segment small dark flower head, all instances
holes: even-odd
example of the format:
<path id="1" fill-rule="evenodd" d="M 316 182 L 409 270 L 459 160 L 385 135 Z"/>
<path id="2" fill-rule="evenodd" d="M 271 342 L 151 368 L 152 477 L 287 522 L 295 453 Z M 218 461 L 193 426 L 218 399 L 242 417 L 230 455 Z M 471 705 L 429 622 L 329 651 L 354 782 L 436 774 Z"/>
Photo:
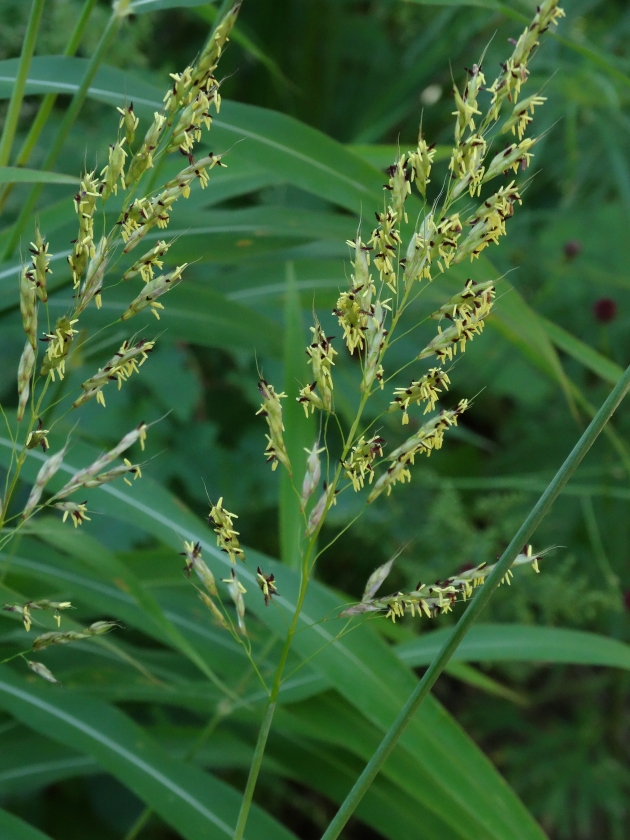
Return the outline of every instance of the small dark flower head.
<path id="1" fill-rule="evenodd" d="M 608 298 L 601 298 L 596 301 L 593 306 L 593 314 L 597 321 L 605 324 L 614 320 L 617 315 L 617 305 L 614 299 Z"/>
<path id="2" fill-rule="evenodd" d="M 564 244 L 563 248 L 565 256 L 568 260 L 572 260 L 580 254 L 583 248 L 582 243 L 578 240 L 569 240 Z"/>

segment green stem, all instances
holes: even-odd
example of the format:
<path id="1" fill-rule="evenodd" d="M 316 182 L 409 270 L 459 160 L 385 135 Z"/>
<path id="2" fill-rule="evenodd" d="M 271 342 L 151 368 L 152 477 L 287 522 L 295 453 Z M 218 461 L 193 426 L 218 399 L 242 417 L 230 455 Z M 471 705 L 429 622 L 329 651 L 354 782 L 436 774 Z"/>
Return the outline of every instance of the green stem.
<path id="1" fill-rule="evenodd" d="M 309 581 L 308 568 L 311 550 L 314 543 L 312 538 L 310 545 L 302 564 L 302 570 L 299 593 L 291 624 L 287 634 L 276 671 L 270 696 L 260 729 L 234 834 L 232 840 L 242 840 L 246 825 L 272 722 L 279 693 L 281 687 L 283 674 L 293 637 L 296 631 Z"/>
<path id="2" fill-rule="evenodd" d="M 28 74 L 34 51 L 45 0 L 33 0 L 21 53 L 15 84 L 12 93 L 0 141 L 0 166 L 6 166 L 9 161 L 14 137 L 16 132 Z"/>
<path id="3" fill-rule="evenodd" d="M 87 97 L 89 89 L 109 47 L 116 36 L 120 23 L 120 17 L 112 14 L 95 51 L 89 62 L 83 78 L 64 116 L 46 157 L 41 167 L 42 170 L 50 170 L 56 161 L 71 129 Z M 3 261 L 10 259 L 18 243 L 24 229 L 32 217 L 34 208 L 42 189 L 43 184 L 36 184 L 31 190 L 16 221 L 2 257 Z"/>
<path id="4" fill-rule="evenodd" d="M 495 568 L 459 620 L 449 638 L 428 668 L 341 806 L 323 835 L 321 840 L 336 840 L 400 738 L 405 729 L 428 694 L 466 634 L 487 604 L 517 556 L 548 512 L 553 503 L 589 450 L 630 388 L 630 368 L 629 366 L 548 486 L 501 557 Z"/>
<path id="5" fill-rule="evenodd" d="M 55 104 L 58 95 L 50 92 L 43 97 L 38 112 L 20 149 L 15 161 L 15 166 L 22 167 L 26 165 Z M 84 6 L 64 51 L 63 56 L 72 56 L 76 53 L 88 21 L 97 0 L 86 0 Z M 15 185 L 8 183 L 0 193 L 0 211 L 1 213 Z"/>

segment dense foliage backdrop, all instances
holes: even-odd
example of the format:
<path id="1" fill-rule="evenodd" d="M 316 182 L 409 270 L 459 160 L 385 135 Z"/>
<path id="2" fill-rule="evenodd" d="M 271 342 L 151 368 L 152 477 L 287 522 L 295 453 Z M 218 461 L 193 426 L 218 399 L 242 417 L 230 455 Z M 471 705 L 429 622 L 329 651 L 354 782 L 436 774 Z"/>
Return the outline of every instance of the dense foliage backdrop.
<path id="1" fill-rule="evenodd" d="M 417 467 L 414 480 L 348 530 L 322 558 L 317 576 L 348 599 L 360 597 L 367 575 L 402 547 L 390 588 L 446 575 L 459 566 L 495 558 L 630 358 L 630 7 L 622 0 L 569 0 L 559 37 L 546 40 L 533 65 L 532 89 L 542 89 L 548 101 L 539 116 L 534 171 L 505 243 L 491 255 L 496 275 L 505 274 L 528 307 L 506 311 L 459 362 L 457 381 L 476 402 L 443 451 Z M 346 240 L 357 228 L 353 208 L 322 181 L 231 131 L 216 124 L 209 144 L 229 165 L 173 224 L 183 235 L 178 249 L 192 265 L 179 316 L 165 317 L 163 336 L 141 376 L 108 399 L 107 412 L 90 403 L 73 435 L 98 449 L 115 444 L 133 423 L 160 419 L 149 437 L 146 473 L 201 517 L 207 516 L 207 499 L 222 496 L 239 515 L 241 542 L 265 554 L 279 557 L 278 480 L 262 459 L 263 432 L 257 419 L 257 365 L 271 381 L 283 382 L 284 292 L 287 260 L 294 266 L 303 313 L 316 307 L 328 331 L 336 334 L 331 309 L 349 271 Z M 231 44 L 221 64 L 223 99 L 284 113 L 328 135 L 383 173 L 398 147 L 415 144 L 421 114 L 425 134 L 440 147 L 451 143 L 452 80 L 485 51 L 484 68 L 495 68 L 509 38 L 523 27 L 513 13 L 531 14 L 530 2 L 450 4 L 377 0 L 245 0 Z M 623 840 L 630 824 L 629 676 L 626 669 L 494 660 L 488 656 L 473 669 L 455 668 L 441 679 L 434 694 L 492 760 L 553 840 L 599 837 Z M 627 405 L 619 413 L 535 537 L 537 548 L 556 545 L 537 576 L 523 574 L 498 593 L 483 622 L 573 628 L 630 642 L 629 422 Z M 142 810 L 138 799 L 91 760 L 80 760 L 1 713 L 0 794 L 1 805 L 59 840 L 121 839 Z M 77 688 L 115 702 L 180 756 L 207 719 L 198 703 L 158 701 L 132 659 L 187 680 L 191 673 L 121 614 L 125 627 L 114 643 L 130 657 L 126 665 L 104 646 L 53 651 L 47 661 L 67 690 Z M 190 593 L 183 587 L 176 552 L 143 522 L 112 518 L 96 506 L 74 549 L 57 531 L 24 537 L 15 552 L 32 563 L 43 555 L 68 578 L 30 580 L 27 566 L 7 565 L 0 580 L 10 590 L 72 593 L 81 621 L 113 612 L 73 590 L 71 555 L 98 551 L 138 572 L 174 611 Z M 257 801 L 303 839 L 317 837 L 333 811 L 332 770 L 317 753 L 317 717 L 338 701 L 331 689 L 317 710 L 298 698 L 272 746 Z M 212 5 L 156 10 L 127 19 L 104 62 L 157 91 L 201 49 L 213 18 Z M 101 166 L 118 123 L 113 106 L 89 98 L 54 169 L 75 175 L 82 164 Z M 196 760 L 238 788 L 243 786 L 255 728 L 247 715 L 235 714 L 220 726 Z M 5 279 L 1 267 L 0 399 L 14 405 L 15 371 L 23 343 L 14 278 Z M 36 50 L 35 69 L 45 76 L 44 57 L 61 53 L 82 5 L 78 0 L 47 0 Z M 40 220 L 54 246 L 67 241 L 72 186 L 48 185 L 38 203 Z M 0 62 L 19 56 L 30 3 L 3 0 L 0 4 Z M 379 623 L 388 641 L 402 644 L 452 621 Z M 76 55 L 90 57 L 110 13 L 108 2 L 97 3 Z M 40 165 L 69 100 L 61 94 L 28 166 Z M 348 828 L 348 837 L 383 837 L 368 808 Z M 4 209 L 4 226 L 16 219 L 30 186 L 17 185 Z M 91 358 L 74 359 L 69 383 L 83 381 L 82 363 L 101 363 L 112 348 L 95 346 Z M 362 765 L 356 755 L 339 747 L 341 789 Z M 24 137 L 41 96 L 30 91 L 22 108 L 19 140 Z M 148 840 L 178 836 L 155 817 L 140 835 Z M 344 496 L 322 540 L 353 511 Z M 271 131 L 264 112 L 253 112 L 251 131 Z M 356 371 L 346 359 L 338 374 L 354 382 Z M 0 619 L 1 634 L 18 633 L 9 617 Z M 408 836 L 425 837 L 419 822 Z M 403 836 L 404 820 L 388 836 Z M 434 179 L 445 177 L 443 156 Z M 226 670 L 235 653 L 225 648 Z M 390 438 L 403 434 L 392 422 Z M 58 430 L 64 438 L 74 420 Z"/>

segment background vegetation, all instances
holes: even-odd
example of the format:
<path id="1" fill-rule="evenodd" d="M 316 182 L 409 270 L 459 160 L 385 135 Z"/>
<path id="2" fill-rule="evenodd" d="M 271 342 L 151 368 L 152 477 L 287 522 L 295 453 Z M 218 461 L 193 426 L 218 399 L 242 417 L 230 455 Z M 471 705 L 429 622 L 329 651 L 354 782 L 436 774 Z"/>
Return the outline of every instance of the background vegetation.
<path id="1" fill-rule="evenodd" d="M 425 134 L 439 146 L 451 143 L 451 81 L 485 51 L 484 67 L 493 68 L 533 7 L 529 2 L 424 3 L 393 0 L 246 0 L 222 66 L 224 106 L 209 139 L 228 163 L 173 221 L 181 236 L 171 258 L 195 261 L 163 321 L 164 333 L 142 375 L 108 399 L 108 411 L 90 403 L 73 435 L 87 448 L 112 446 L 135 423 L 160 419 L 149 439 L 148 487 L 136 491 L 153 514 L 119 509 L 115 499 L 94 499 L 92 520 L 73 541 L 53 522 L 22 539 L 0 570 L 3 592 L 71 596 L 80 622 L 109 615 L 126 625 L 111 642 L 50 652 L 47 661 L 68 692 L 114 702 L 178 758 L 193 748 L 213 708 L 193 666 L 149 628 L 139 610 L 119 596 L 130 591 L 125 570 L 143 579 L 185 636 L 233 687 L 239 684 L 247 665 L 214 628 L 185 584 L 167 516 L 176 510 L 161 485 L 201 518 L 207 515 L 207 493 L 238 512 L 242 543 L 279 558 L 278 479 L 262 459 L 263 431 L 257 420 L 257 364 L 273 382 L 291 381 L 283 366 L 287 261 L 294 267 L 303 312 L 316 308 L 328 332 L 336 333 L 330 311 L 349 271 L 345 239 L 355 234 L 357 212 L 371 213 L 396 146 L 414 145 L 421 113 Z M 574 0 L 556 38 L 548 38 L 535 59 L 531 84 L 549 99 L 539 112 L 534 174 L 505 243 L 492 253 L 493 276 L 506 273 L 515 291 L 505 294 L 489 328 L 460 361 L 458 378 L 476 403 L 440 455 L 417 467 L 414 482 L 374 507 L 325 554 L 317 571 L 328 597 L 358 598 L 372 570 L 404 545 L 392 575 L 392 590 L 498 555 L 630 357 L 630 10 L 623 0 Z M 487 754 L 553 840 L 626 837 L 630 820 L 628 649 L 619 647 L 616 668 L 595 666 L 586 638 L 553 648 L 549 636 L 522 656 L 508 627 L 503 655 L 493 654 L 478 627 L 469 667 L 454 663 L 434 696 Z M 557 545 L 537 576 L 524 574 L 499 591 L 483 621 L 590 631 L 624 642 L 630 641 L 630 449 L 627 405 L 618 414 L 536 536 L 535 547 Z M 25 726 L 16 710 L 5 709 L 0 720 L 0 803 L 54 838 L 107 840 L 124 837 L 142 810 L 142 802 L 78 742 L 63 746 Z M 376 728 L 367 714 L 351 743 L 336 730 L 362 711 L 334 681 L 286 699 L 256 801 L 302 839 L 318 837 L 370 750 Z M 214 7 L 154 2 L 149 13 L 128 19 L 107 54 L 96 87 L 136 97 L 137 113 L 165 89 L 167 73 L 183 68 L 204 45 Z M 430 810 L 388 777 L 372 789 L 347 837 L 482 837 L 431 825 Z M 61 53 L 83 5 L 76 0 L 47 0 L 20 123 L 19 148 L 45 89 L 34 80 L 80 79 L 81 64 L 63 69 L 45 57 Z M 195 755 L 195 762 L 232 786 L 242 789 L 256 731 L 256 711 L 227 713 Z M 103 166 L 117 123 L 113 97 L 90 96 L 54 168 L 75 176 L 82 164 Z M 0 266 L 0 400 L 14 405 L 14 375 L 23 344 L 13 267 L 20 252 Z M 37 206 L 54 254 L 65 250 L 72 227 L 72 185 L 46 185 Z M 30 4 L 17 0 L 0 3 L 0 93 L 8 97 L 11 59 L 19 55 Z M 413 640 L 451 622 L 447 617 L 428 623 L 373 624 L 413 667 L 426 663 Z M 111 10 L 105 1 L 95 7 L 76 55 L 91 57 Z M 28 166 L 41 165 L 69 100 L 61 94 Z M 112 354 L 109 343 L 72 360 L 68 388 Z M 30 186 L 17 185 L 4 208 L 3 252 Z M 179 835 L 157 817 L 148 821 L 141 837 L 165 840 Z M 22 632 L 9 614 L 0 618 L 2 640 L 19 646 Z M 341 498 L 323 541 L 351 514 L 352 499 Z M 64 260 L 52 265 L 60 289 L 50 306 L 65 306 Z M 340 358 L 338 377 L 356 381 L 354 365 Z M 237 102 L 295 117 L 299 124 L 261 110 L 239 110 Z M 436 167 L 436 183 L 446 172 L 445 160 Z M 486 276 L 488 263 L 469 269 Z M 393 423 L 387 437 L 403 434 Z"/>

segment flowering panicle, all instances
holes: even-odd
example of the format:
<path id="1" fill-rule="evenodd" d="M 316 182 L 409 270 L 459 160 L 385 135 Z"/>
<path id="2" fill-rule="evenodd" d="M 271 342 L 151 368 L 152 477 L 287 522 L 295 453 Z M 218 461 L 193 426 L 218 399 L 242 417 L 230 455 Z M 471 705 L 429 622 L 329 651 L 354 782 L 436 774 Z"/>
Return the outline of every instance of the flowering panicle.
<path id="1" fill-rule="evenodd" d="M 355 492 L 359 492 L 364 486 L 366 473 L 369 476 L 368 484 L 373 482 L 374 474 L 372 465 L 375 459 L 383 456 L 383 447 L 386 441 L 381 437 L 376 435 L 367 440 L 362 436 L 353 447 L 347 458 L 342 463 L 346 477 L 350 479 Z"/>
<path id="2" fill-rule="evenodd" d="M 42 303 L 46 303 L 48 299 L 46 284 L 46 275 L 53 272 L 49 267 L 50 259 L 48 251 L 49 245 L 42 236 L 38 225 L 36 225 L 35 236 L 35 241 L 30 243 L 31 262 L 32 262 L 35 287 L 37 296 Z"/>
<path id="3" fill-rule="evenodd" d="M 439 450 L 442 446 L 444 433 L 449 427 L 457 425 L 458 418 L 469 406 L 469 402 L 465 399 L 460 401 L 455 409 L 443 411 L 428 420 L 419 428 L 417 432 L 389 455 L 388 459 L 391 463 L 387 471 L 378 480 L 368 498 L 368 503 L 372 502 L 385 490 L 390 494 L 393 486 L 398 482 L 410 481 L 411 477 L 408 464 L 414 464 L 416 455 L 425 455 L 429 457 L 434 450 Z"/>
<path id="4" fill-rule="evenodd" d="M 133 264 L 123 275 L 123 281 L 128 281 L 139 274 L 144 282 L 147 283 L 154 277 L 154 268 L 162 269 L 163 265 L 163 258 L 169 250 L 171 243 L 167 243 L 163 240 L 159 240 L 157 244 Z"/>
<path id="5" fill-rule="evenodd" d="M 79 223 L 79 230 L 77 238 L 74 242 L 74 248 L 68 259 L 71 268 L 75 290 L 79 287 L 80 281 L 89 259 L 95 255 L 94 238 L 94 223 L 93 219 L 97 201 L 100 195 L 101 183 L 93 171 L 85 174 L 81 182 L 79 192 L 75 195 L 74 204 Z"/>
<path id="6" fill-rule="evenodd" d="M 474 589 L 484 584 L 486 579 L 496 566 L 484 563 L 460 572 L 451 578 L 428 585 L 420 582 L 412 592 L 398 592 L 382 598 L 373 598 L 391 568 L 392 560 L 373 574 L 376 586 L 366 587 L 366 592 L 361 602 L 346 609 L 340 615 L 346 617 L 367 613 L 383 612 L 395 622 L 397 618 L 402 618 L 408 609 L 413 617 L 417 612 L 419 616 L 425 615 L 429 618 L 449 612 L 457 601 L 465 601 L 472 596 Z M 514 561 L 513 566 L 524 565 L 531 565 L 535 572 L 539 572 L 538 562 L 546 552 L 534 553 L 531 545 L 527 545 Z M 513 573 L 510 568 L 501 583 L 509 583 Z"/>
<path id="7" fill-rule="evenodd" d="M 45 633 L 37 637 L 33 642 L 32 648 L 36 651 L 43 649 L 52 645 L 64 645 L 76 641 L 80 641 L 94 637 L 104 635 L 119 625 L 115 622 L 105 621 L 98 621 L 93 623 L 89 626 L 79 631 L 61 632 L 51 632 Z"/>
<path id="8" fill-rule="evenodd" d="M 137 373 L 148 357 L 148 353 L 153 349 L 155 342 L 142 339 L 135 344 L 130 344 L 126 339 L 115 355 L 109 360 L 105 366 L 81 385 L 83 392 L 73 403 L 73 407 L 78 407 L 96 396 L 97 401 L 105 407 L 105 400 L 103 394 L 103 388 L 112 381 L 117 381 L 119 391 L 123 382 L 128 380 L 133 373 Z"/>
<path id="9" fill-rule="evenodd" d="M 246 594 L 246 590 L 239 580 L 234 569 L 230 569 L 230 577 L 221 581 L 227 584 L 228 591 L 232 600 L 236 607 L 238 626 L 242 635 L 247 635 L 245 623 L 245 606 L 242 594 Z"/>
<path id="10" fill-rule="evenodd" d="M 59 502 L 54 504 L 55 508 L 63 512 L 63 516 L 62 520 L 64 523 L 69 516 L 75 528 L 82 524 L 85 520 L 90 521 L 90 517 L 87 514 L 87 502 L 79 503 L 69 501 L 67 502 Z"/>
<path id="11" fill-rule="evenodd" d="M 29 632 L 32 625 L 32 617 L 31 613 L 34 611 L 54 611 L 54 617 L 59 627 L 61 619 L 60 612 L 69 609 L 73 609 L 71 602 L 67 601 L 63 602 L 52 601 L 43 599 L 36 601 L 30 601 L 24 604 L 4 604 L 3 610 L 21 615 L 26 631 Z"/>
<path id="12" fill-rule="evenodd" d="M 272 574 L 266 574 L 259 565 L 257 568 L 256 581 L 263 594 L 265 606 L 268 606 L 272 599 L 272 597 L 279 594 L 277 588 L 275 581 L 275 576 Z"/>
<path id="13" fill-rule="evenodd" d="M 184 541 L 184 552 L 180 553 L 186 558 L 186 564 L 184 568 L 189 577 L 193 569 L 201 581 L 210 594 L 216 597 L 218 593 L 214 576 L 202 558 L 201 547 L 199 542 Z"/>
<path id="14" fill-rule="evenodd" d="M 450 380 L 447 374 L 440 368 L 432 368 L 421 379 L 412 381 L 407 388 L 395 388 L 394 393 L 395 398 L 390 404 L 389 411 L 403 410 L 402 424 L 405 425 L 409 423 L 408 412 L 409 406 L 413 403 L 419 405 L 426 403 L 424 414 L 433 410 L 442 390 L 448 390 Z"/>
<path id="15" fill-rule="evenodd" d="M 72 326 L 78 321 L 62 315 L 57 321 L 54 332 L 44 335 L 41 340 L 49 344 L 42 364 L 41 375 L 46 377 L 49 373 L 54 382 L 56 373 L 62 380 L 64 377 L 66 360 L 77 332 Z"/>
<path id="16" fill-rule="evenodd" d="M 162 304 L 157 301 L 157 298 L 169 291 L 181 282 L 183 278 L 182 273 L 188 264 L 184 263 L 172 271 L 167 274 L 163 274 L 148 281 L 141 294 L 136 297 L 121 316 L 121 320 L 127 320 L 148 307 L 153 315 L 160 321 L 159 310 L 164 308 Z"/>
<path id="17" fill-rule="evenodd" d="M 35 352 L 30 342 L 31 341 L 27 341 L 19 361 L 17 378 L 18 390 L 18 403 L 17 418 L 18 422 L 23 419 L 24 413 L 30 393 L 30 383 L 35 364 Z"/>
<path id="18" fill-rule="evenodd" d="M 268 441 L 265 453 L 267 459 L 272 465 L 272 470 L 276 470 L 278 462 L 282 463 L 292 476 L 292 469 L 283 439 L 284 426 L 282 420 L 282 408 L 280 400 L 287 397 L 285 393 L 277 394 L 272 386 L 261 378 L 258 384 L 258 388 L 263 397 L 263 404 L 257 413 L 266 418 L 270 434 L 266 436 Z"/>
<path id="19" fill-rule="evenodd" d="M 223 507 L 223 498 L 221 497 L 216 504 L 212 504 L 208 518 L 208 522 L 212 525 L 217 536 L 217 546 L 228 555 L 232 563 L 236 563 L 236 559 L 245 560 L 245 554 L 239 543 L 238 536 L 239 532 L 233 529 L 233 519 L 238 518 L 236 514 L 231 513 Z"/>

